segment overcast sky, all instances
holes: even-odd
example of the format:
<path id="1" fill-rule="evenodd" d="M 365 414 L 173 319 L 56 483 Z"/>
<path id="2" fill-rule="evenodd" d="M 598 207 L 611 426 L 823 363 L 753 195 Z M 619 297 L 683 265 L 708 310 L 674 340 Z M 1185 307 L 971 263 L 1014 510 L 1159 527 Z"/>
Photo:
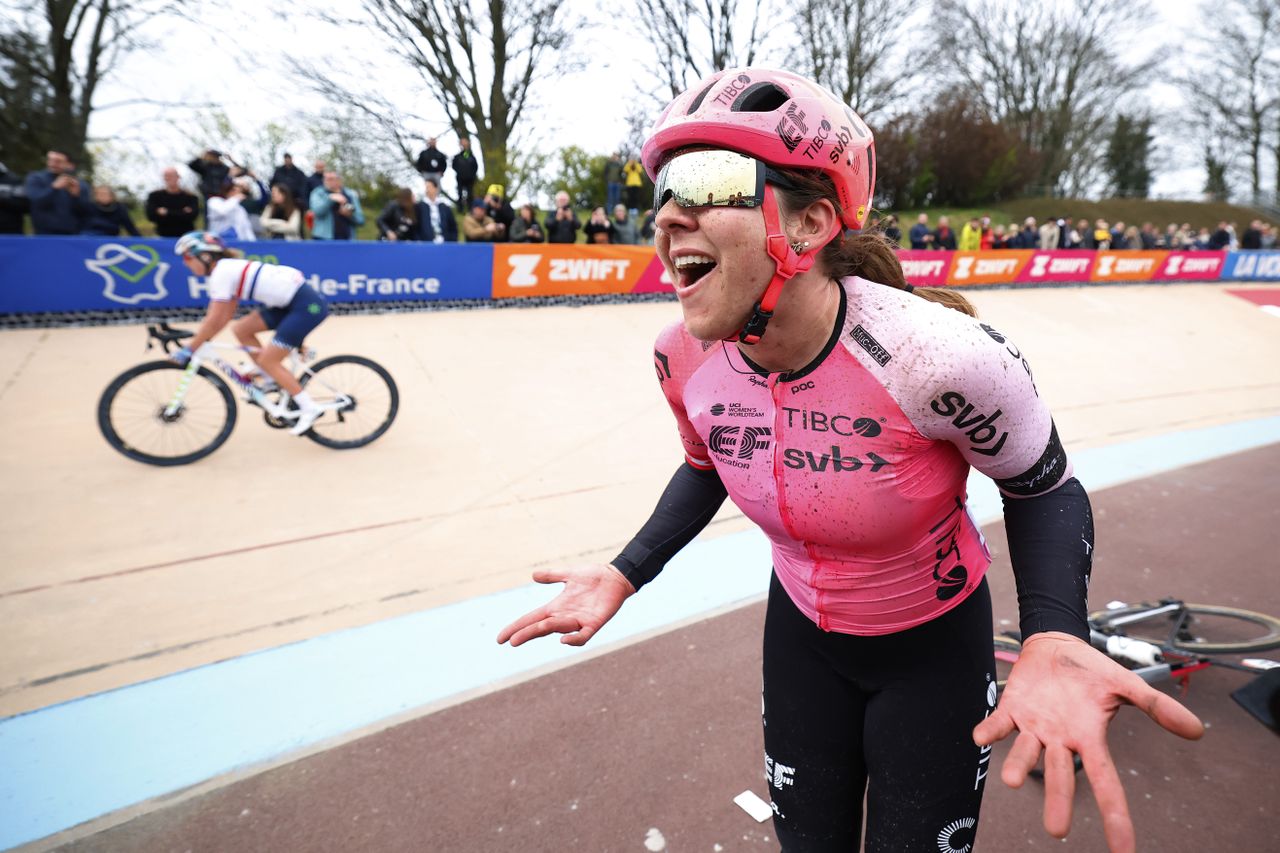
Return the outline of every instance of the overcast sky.
<path id="1" fill-rule="evenodd" d="M 382 38 L 367 29 L 347 28 L 339 34 L 314 20 L 309 11 L 321 7 L 353 9 L 352 0 L 315 0 L 286 6 L 295 11 L 284 21 L 258 0 L 223 0 L 228 13 L 218 18 L 223 29 L 232 35 L 211 36 L 197 23 L 176 18 L 153 23 L 147 32 L 160 42 L 156 51 L 129 57 L 114 77 L 100 88 L 99 106 L 142 97 L 160 101 L 218 103 L 244 135 L 261 122 L 285 120 L 302 109 L 319 110 L 324 105 L 289 78 L 285 65 L 292 57 L 335 57 L 339 66 L 359 68 L 401 103 L 428 115 L 411 129 L 424 135 L 440 134 L 446 155 L 458 150 L 442 111 L 433 110 L 422 83 L 389 53 Z M 635 81 L 649 79 L 652 60 L 617 2 L 604 8 L 592 0 L 567 0 L 574 20 L 587 19 L 593 26 L 578 31 L 573 52 L 587 63 L 587 71 L 569 74 L 537 90 L 539 108 L 527 125 L 534 143 L 550 149 L 573 143 L 595 153 L 608 153 L 626 136 L 626 109 L 635 99 Z M 111 180 L 140 189 L 151 184 L 164 164 L 189 160 L 206 142 L 191 137 L 197 132 L 190 111 L 170 110 L 168 122 L 156 118 L 165 112 L 147 104 L 97 110 L 89 130 L 94 138 L 118 140 L 105 162 Z M 1193 198 L 1201 189 L 1204 178 L 1194 152 L 1166 147 L 1158 158 L 1154 196 Z M 1194 19 L 1197 0 L 1155 0 L 1159 20 L 1150 22 L 1151 41 L 1176 42 Z M 299 164 L 308 168 L 312 155 L 302 135 L 288 143 Z M 1175 99 L 1172 89 L 1158 86 L 1151 94 L 1161 104 Z M 213 14 L 213 7 L 205 6 L 201 14 Z"/>

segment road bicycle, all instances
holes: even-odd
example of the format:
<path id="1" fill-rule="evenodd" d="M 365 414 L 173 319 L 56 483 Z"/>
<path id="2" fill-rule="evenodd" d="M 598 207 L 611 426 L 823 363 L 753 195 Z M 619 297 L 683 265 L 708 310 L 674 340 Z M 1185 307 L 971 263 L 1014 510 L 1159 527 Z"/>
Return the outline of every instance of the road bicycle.
<path id="1" fill-rule="evenodd" d="M 192 356 L 185 368 L 167 360 L 148 361 L 124 371 L 107 386 L 98 403 L 98 425 L 110 446 L 131 459 L 153 465 L 168 466 L 189 464 L 209 455 L 227 440 L 236 424 L 238 409 L 232 386 L 210 368 L 216 368 L 242 393 L 244 402 L 262 409 L 266 425 L 279 430 L 293 425 L 299 412 L 296 402 L 270 378 L 232 365 L 226 358 L 249 355 L 254 348 L 207 341 Z M 288 357 L 291 371 L 324 412 L 304 436 L 328 448 L 349 449 L 367 445 L 385 433 L 396 417 L 399 403 L 398 388 L 389 372 L 371 359 L 354 355 L 338 355 L 314 361 L 314 352 L 293 350 Z M 166 353 L 194 333 L 162 323 L 147 326 L 147 350 L 158 343 Z"/>
<path id="2" fill-rule="evenodd" d="M 1188 603 L 1168 597 L 1159 601 L 1133 605 L 1115 601 L 1089 615 L 1091 644 L 1150 683 L 1176 682 L 1186 692 L 1192 674 L 1214 666 L 1255 674 L 1253 680 L 1231 693 L 1232 698 L 1259 721 L 1280 733 L 1276 720 L 1280 713 L 1280 662 L 1260 657 L 1234 657 L 1280 648 L 1280 619 L 1268 615 L 1231 607 Z M 1021 639 L 1015 631 L 996 635 L 997 688 L 1002 689 L 1007 675 L 1020 653 Z"/>

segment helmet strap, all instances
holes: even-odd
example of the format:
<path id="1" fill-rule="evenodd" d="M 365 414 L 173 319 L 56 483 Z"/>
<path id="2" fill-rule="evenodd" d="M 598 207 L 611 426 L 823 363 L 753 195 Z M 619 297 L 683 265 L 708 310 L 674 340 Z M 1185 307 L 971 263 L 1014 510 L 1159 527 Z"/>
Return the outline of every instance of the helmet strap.
<path id="1" fill-rule="evenodd" d="M 810 253 L 798 254 L 782 228 L 773 186 L 766 183 L 763 193 L 762 208 L 766 230 L 766 253 L 775 261 L 775 273 L 759 301 L 754 305 L 752 315 L 740 331 L 726 340 L 752 345 L 760 341 L 773 314 L 784 283 L 799 274 L 812 268 L 818 252 L 838 234 L 841 226 L 836 222 L 830 235 Z"/>

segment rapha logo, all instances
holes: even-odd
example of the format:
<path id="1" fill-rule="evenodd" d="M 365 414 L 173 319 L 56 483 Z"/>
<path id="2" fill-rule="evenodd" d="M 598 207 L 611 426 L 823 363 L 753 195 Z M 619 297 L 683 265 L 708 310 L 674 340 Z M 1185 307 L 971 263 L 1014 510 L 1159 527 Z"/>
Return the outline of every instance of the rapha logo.
<path id="1" fill-rule="evenodd" d="M 508 262 L 512 269 L 507 282 L 510 287 L 532 287 L 538 285 L 538 279 L 534 272 L 542 258 L 541 254 L 512 254 L 507 257 Z"/>
<path id="2" fill-rule="evenodd" d="M 712 426 L 709 435 L 708 446 L 714 452 L 720 455 L 744 460 L 751 458 L 755 451 L 767 449 L 770 444 L 771 429 L 766 427 Z"/>
<path id="3" fill-rule="evenodd" d="M 776 127 L 777 134 L 789 152 L 794 152 L 809 130 L 804 121 L 805 113 L 797 108 L 793 102 L 787 108 L 783 117 Z"/>
<path id="4" fill-rule="evenodd" d="M 167 296 L 164 277 L 170 267 L 168 263 L 161 260 L 158 252 L 153 248 L 144 244 L 135 244 L 127 247 L 116 243 L 106 243 L 99 246 L 94 259 L 84 260 L 86 268 L 102 277 L 105 283 L 103 294 L 105 298 L 124 304 L 135 305 L 144 300 L 160 300 Z"/>

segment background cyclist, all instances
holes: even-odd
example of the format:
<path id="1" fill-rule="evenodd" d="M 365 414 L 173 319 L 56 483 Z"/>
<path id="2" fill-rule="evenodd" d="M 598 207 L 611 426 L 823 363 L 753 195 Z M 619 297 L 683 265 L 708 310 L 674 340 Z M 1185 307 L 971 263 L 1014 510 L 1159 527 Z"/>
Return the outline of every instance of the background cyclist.
<path id="1" fill-rule="evenodd" d="M 184 347 L 170 355 L 174 361 L 185 365 L 195 350 L 215 336 L 230 322 L 236 339 L 243 345 L 256 348 L 249 352 L 258 367 L 295 400 L 300 410 L 291 432 L 295 435 L 304 435 L 324 412 L 282 363 L 289 350 L 301 347 L 305 338 L 328 314 L 328 304 L 319 292 L 306 284 L 302 272 L 292 267 L 245 260 L 234 250 L 228 248 L 219 236 L 210 232 L 193 231 L 179 237 L 174 250 L 193 274 L 206 278 L 211 301 L 203 321 Z M 232 322 L 241 299 L 258 302 L 261 307 Z M 272 329 L 276 332 L 264 347 L 258 339 L 258 333 Z"/>
<path id="2" fill-rule="evenodd" d="M 642 530 L 612 563 L 536 572 L 536 582 L 565 584 L 554 600 L 512 622 L 497 638 L 514 645 L 557 632 L 568 645 L 583 645 L 713 517 L 727 494 L 770 537 L 774 567 L 765 625 L 763 694 L 766 764 L 778 838 L 787 851 L 856 851 L 864 835 L 866 851 L 971 850 L 992 743 L 1019 730 L 1001 776 L 1018 786 L 1043 753 L 1045 762 L 1045 827 L 1058 837 L 1069 830 L 1074 786 L 1073 752 L 1082 756 L 1113 850 L 1133 850 L 1136 842 L 1119 778 L 1106 747 L 1106 726 L 1122 704 L 1134 703 L 1166 729 L 1193 739 L 1204 730 L 1193 714 L 1087 644 L 1086 599 L 1093 538 L 1091 511 L 1022 354 L 1000 331 L 978 322 L 959 294 L 911 289 L 887 240 L 864 231 L 874 186 L 874 148 L 870 132 L 852 110 L 820 86 L 787 72 L 742 68 L 715 73 L 675 99 L 659 117 L 641 155 L 656 188 L 657 251 L 674 283 L 684 319 L 659 335 L 654 364 L 683 441 L 685 458 Z M 996 709 L 987 548 L 964 503 L 970 465 L 993 478 L 1001 489 L 1025 646 Z"/>

